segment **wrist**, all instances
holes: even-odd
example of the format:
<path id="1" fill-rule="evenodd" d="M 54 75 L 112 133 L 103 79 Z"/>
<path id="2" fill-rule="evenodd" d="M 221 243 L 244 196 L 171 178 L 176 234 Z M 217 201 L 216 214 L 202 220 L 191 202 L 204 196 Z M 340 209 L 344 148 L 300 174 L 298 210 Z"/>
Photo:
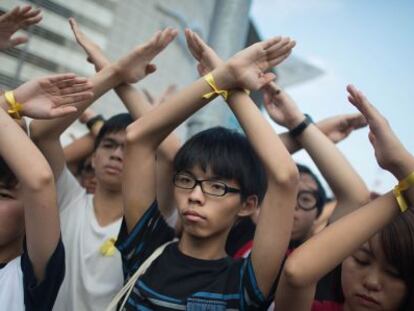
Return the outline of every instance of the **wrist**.
<path id="1" fill-rule="evenodd" d="M 235 87 L 236 83 L 236 82 L 233 76 L 230 72 L 229 66 L 227 64 L 223 64 L 223 65 L 218 67 L 212 71 L 211 72 L 218 88 L 224 90 L 229 90 Z"/>
<path id="2" fill-rule="evenodd" d="M 289 128 L 289 135 L 294 138 L 295 138 L 301 135 L 306 129 L 309 125 L 314 123 L 312 119 L 309 115 L 305 114 L 304 115 L 300 123 L 298 123 L 295 127 L 291 128 Z"/>
<path id="3" fill-rule="evenodd" d="M 306 115 L 303 113 L 297 113 L 297 114 L 287 119 L 286 124 L 286 128 L 289 130 L 291 130 L 297 127 L 306 119 Z"/>
<path id="4" fill-rule="evenodd" d="M 389 165 L 389 172 L 394 175 L 396 179 L 400 181 L 401 180 L 408 176 L 410 173 L 414 171 L 414 157 L 409 153 L 405 150 L 403 154 L 400 155 L 402 156 L 398 156 L 398 162 L 393 163 Z"/>

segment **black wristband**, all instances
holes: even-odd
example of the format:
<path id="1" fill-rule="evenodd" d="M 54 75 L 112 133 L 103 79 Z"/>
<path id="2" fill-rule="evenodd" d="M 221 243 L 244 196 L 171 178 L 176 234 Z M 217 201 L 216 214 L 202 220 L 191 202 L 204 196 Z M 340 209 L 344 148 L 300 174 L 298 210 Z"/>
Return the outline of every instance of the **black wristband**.
<path id="1" fill-rule="evenodd" d="M 294 128 L 289 131 L 289 135 L 293 137 L 296 137 L 300 135 L 310 124 L 314 123 L 312 119 L 308 114 L 303 114 L 305 115 L 305 119 L 298 125 Z"/>
<path id="2" fill-rule="evenodd" d="M 99 114 L 95 116 L 86 122 L 86 125 L 89 130 L 92 130 L 93 126 L 97 123 L 96 122 L 100 121 L 105 122 L 105 121 L 102 115 Z"/>

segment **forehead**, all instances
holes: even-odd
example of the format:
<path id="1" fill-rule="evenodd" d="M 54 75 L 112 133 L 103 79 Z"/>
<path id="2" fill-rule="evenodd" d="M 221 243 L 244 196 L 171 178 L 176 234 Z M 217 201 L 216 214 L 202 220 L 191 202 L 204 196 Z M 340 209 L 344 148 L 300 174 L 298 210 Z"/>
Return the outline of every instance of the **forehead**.
<path id="1" fill-rule="evenodd" d="M 111 132 L 104 135 L 104 138 L 103 136 L 102 141 L 108 140 L 111 141 L 115 141 L 121 143 L 123 143 L 124 142 L 126 138 L 126 134 L 125 130 L 121 130 L 116 132 Z"/>
<path id="2" fill-rule="evenodd" d="M 200 166 L 196 165 L 190 169 L 183 171 L 190 174 L 196 178 L 197 179 L 216 179 L 224 181 L 229 184 L 238 185 L 238 182 L 234 179 L 232 179 L 224 178 L 214 173 L 211 169 L 212 168 L 207 167 L 204 171 Z"/>
<path id="3" fill-rule="evenodd" d="M 312 176 L 306 173 L 300 173 L 299 185 L 299 189 L 302 190 L 306 190 L 317 191 L 318 189 L 318 187 L 316 182 Z"/>

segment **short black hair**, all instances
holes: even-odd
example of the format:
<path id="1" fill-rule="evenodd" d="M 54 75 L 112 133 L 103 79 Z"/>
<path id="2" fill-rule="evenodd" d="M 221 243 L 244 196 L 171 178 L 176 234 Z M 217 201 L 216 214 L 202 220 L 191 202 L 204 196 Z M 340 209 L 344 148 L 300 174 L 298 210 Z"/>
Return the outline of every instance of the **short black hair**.
<path id="1" fill-rule="evenodd" d="M 317 217 L 322 213 L 324 206 L 327 201 L 327 197 L 326 192 L 320 181 L 316 175 L 312 172 L 310 168 L 302 164 L 296 163 L 298 170 L 300 174 L 307 174 L 312 177 L 315 182 L 317 186 L 317 201 L 316 205 L 317 211 Z"/>
<path id="2" fill-rule="evenodd" d="M 126 129 L 127 126 L 131 124 L 134 121 L 129 113 L 121 113 L 116 115 L 115 115 L 105 121 L 98 134 L 95 140 L 94 149 L 95 150 L 96 150 L 100 143 L 106 135 L 113 133 L 119 132 Z"/>
<path id="3" fill-rule="evenodd" d="M 213 174 L 224 179 L 235 179 L 239 184 L 241 191 L 241 198 L 243 202 L 249 195 L 257 195 L 259 204 L 261 204 L 267 189 L 267 180 L 265 170 L 261 161 L 256 154 L 246 137 L 239 132 L 222 127 L 214 127 L 198 133 L 189 139 L 180 149 L 176 155 L 173 163 L 175 172 L 189 170 L 197 166 L 204 171 L 210 169 Z"/>
<path id="4" fill-rule="evenodd" d="M 0 182 L 2 186 L 8 189 L 12 189 L 16 187 L 18 183 L 17 177 L 15 175 L 11 170 L 5 161 L 0 156 Z"/>

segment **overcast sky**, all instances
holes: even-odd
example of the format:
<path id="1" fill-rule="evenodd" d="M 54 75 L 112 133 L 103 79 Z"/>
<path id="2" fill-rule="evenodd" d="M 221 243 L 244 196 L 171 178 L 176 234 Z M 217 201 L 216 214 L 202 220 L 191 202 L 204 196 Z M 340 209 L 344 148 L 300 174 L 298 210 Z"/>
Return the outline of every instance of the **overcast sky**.
<path id="1" fill-rule="evenodd" d="M 253 0 L 251 14 L 261 34 L 265 38 L 279 34 L 293 37 L 297 42 L 294 52 L 296 56 L 322 69 L 326 74 L 313 80 L 286 89 L 298 103 L 303 111 L 309 113 L 316 120 L 340 113 L 355 112 L 354 108 L 346 100 L 346 85 L 352 83 L 362 90 L 376 107 L 387 117 L 395 131 L 410 152 L 414 153 L 414 142 L 413 138 L 414 126 L 414 91 L 414 0 L 400 0 L 394 1 L 378 0 Z M 353 133 L 347 140 L 338 145 L 367 183 L 370 188 L 380 192 L 386 192 L 396 183 L 390 174 L 379 169 L 374 157 L 373 150 L 367 138 L 368 129 L 364 129 Z M 303 153 L 298 153 L 296 160 L 310 164 L 309 158 Z"/>

